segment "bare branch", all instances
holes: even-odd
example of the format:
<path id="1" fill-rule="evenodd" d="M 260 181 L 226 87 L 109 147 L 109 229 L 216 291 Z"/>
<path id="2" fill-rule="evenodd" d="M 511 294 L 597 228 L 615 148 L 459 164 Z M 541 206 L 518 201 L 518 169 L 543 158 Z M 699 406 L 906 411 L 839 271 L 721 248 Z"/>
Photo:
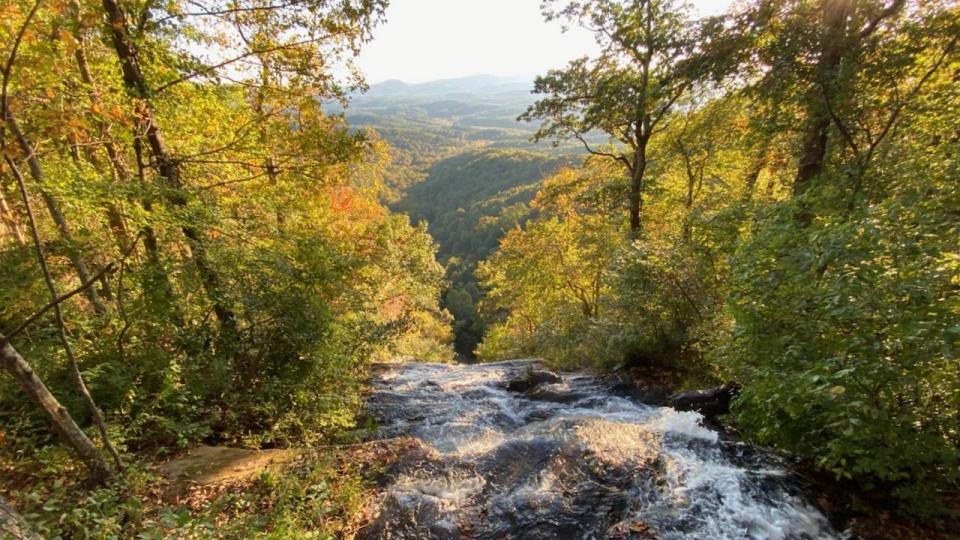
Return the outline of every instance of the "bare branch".
<path id="1" fill-rule="evenodd" d="M 247 177 L 235 179 L 227 180 L 197 187 L 196 190 L 206 190 L 253 181 L 262 178 L 268 177 L 283 170 L 275 169 L 272 173 L 270 171 L 266 171 Z"/>
<path id="2" fill-rule="evenodd" d="M 270 11 L 289 8 L 303 3 L 303 0 L 294 0 L 288 3 L 274 4 L 263 6 L 237 7 L 226 9 L 216 9 L 210 10 L 198 2 L 190 2 L 188 3 L 198 8 L 198 11 L 171 14 L 157 21 L 161 23 L 174 19 L 181 19 L 187 17 L 194 17 L 211 16 L 218 17 L 224 15 L 230 15 L 245 12 L 257 12 Z"/>

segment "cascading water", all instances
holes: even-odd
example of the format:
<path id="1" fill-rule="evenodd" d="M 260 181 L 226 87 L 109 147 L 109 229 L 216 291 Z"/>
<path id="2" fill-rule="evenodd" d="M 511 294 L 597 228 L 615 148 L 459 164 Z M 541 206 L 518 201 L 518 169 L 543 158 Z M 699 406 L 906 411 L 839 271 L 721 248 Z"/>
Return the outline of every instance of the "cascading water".
<path id="1" fill-rule="evenodd" d="M 640 404 L 611 394 L 604 382 L 584 374 L 565 375 L 560 383 L 542 385 L 527 394 L 508 391 L 508 382 L 521 379 L 534 364 L 529 359 L 468 367 L 410 363 L 385 367 L 376 378 L 367 408 L 380 423 L 379 437 L 410 435 L 422 443 L 403 457 L 388 473 L 388 482 L 376 519 L 361 531 L 360 538 L 506 538 L 529 539 L 565 538 L 704 539 L 829 539 L 841 537 L 796 486 L 776 459 L 742 443 L 722 441 L 716 432 L 702 427 L 699 414 Z"/>

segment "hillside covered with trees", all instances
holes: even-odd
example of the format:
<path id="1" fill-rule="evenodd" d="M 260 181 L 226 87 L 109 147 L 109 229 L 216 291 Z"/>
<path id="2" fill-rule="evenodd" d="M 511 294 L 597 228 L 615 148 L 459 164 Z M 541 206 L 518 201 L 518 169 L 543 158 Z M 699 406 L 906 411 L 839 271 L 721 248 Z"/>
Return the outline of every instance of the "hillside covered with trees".
<path id="1" fill-rule="evenodd" d="M 476 76 L 413 84 L 396 81 L 387 81 L 372 85 L 367 91 L 351 95 L 349 107 L 342 108 L 333 102 L 330 109 L 342 111 L 350 125 L 357 130 L 371 129 L 391 146 L 391 162 L 385 177 L 384 199 L 392 203 L 402 197 L 405 189 L 423 180 L 433 163 L 466 152 L 478 151 L 485 148 L 532 149 L 538 146 L 530 141 L 536 127 L 517 120 L 517 115 L 531 105 L 530 80 L 523 78 Z"/>
<path id="2" fill-rule="evenodd" d="M 408 214 L 414 224 L 425 222 L 438 245 L 438 260 L 446 269 L 447 283 L 442 302 L 454 318 L 454 347 L 461 357 L 471 359 L 485 329 L 475 305 L 482 295 L 474 275 L 476 264 L 495 250 L 502 235 L 531 216 L 529 205 L 542 180 L 556 172 L 560 167 L 582 161 L 584 151 L 580 143 L 560 142 L 553 147 L 532 141 L 537 125 L 516 118 L 533 103 L 529 79 L 487 76 L 475 76 L 416 84 L 388 81 L 372 85 L 368 91 L 354 96 L 344 114 L 354 130 L 369 129 L 390 145 L 390 159 L 383 174 L 384 189 L 381 196 L 394 211 Z M 590 133 L 588 139 L 601 144 L 605 140 L 600 133 Z"/>
<path id="3" fill-rule="evenodd" d="M 524 223 L 533 213 L 529 205 L 544 179 L 563 166 L 574 162 L 577 157 L 510 149 L 489 149 L 461 153 L 433 164 L 428 170 L 426 179 L 406 189 L 404 197 L 392 207 L 409 215 L 413 221 L 427 223 L 429 232 L 437 242 L 439 262 L 447 268 L 448 285 L 443 297 L 445 306 L 454 317 L 455 350 L 466 357 L 470 358 L 484 331 L 483 322 L 476 310 L 476 305 L 482 295 L 474 274 L 477 263 L 495 251 L 502 235 Z"/>

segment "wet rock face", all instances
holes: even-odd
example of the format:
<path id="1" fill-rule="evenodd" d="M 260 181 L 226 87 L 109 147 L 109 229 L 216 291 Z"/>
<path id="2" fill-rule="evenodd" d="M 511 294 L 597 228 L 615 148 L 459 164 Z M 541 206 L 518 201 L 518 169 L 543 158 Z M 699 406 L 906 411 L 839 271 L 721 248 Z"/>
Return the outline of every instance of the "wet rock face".
<path id="1" fill-rule="evenodd" d="M 541 369 L 533 369 L 522 374 L 520 378 L 510 381 L 506 388 L 512 392 L 527 392 L 541 385 L 562 383 L 562 378 L 558 375 L 549 371 Z"/>
<path id="2" fill-rule="evenodd" d="M 610 388 L 611 393 L 622 397 L 626 397 L 640 403 L 648 405 L 659 406 L 666 405 L 670 397 L 669 392 L 664 388 L 656 386 L 648 387 L 639 386 L 632 380 L 627 379 L 615 381 Z"/>
<path id="3" fill-rule="evenodd" d="M 717 416 L 729 413 L 732 400 L 742 390 L 738 383 L 729 383 L 724 386 L 705 390 L 684 392 L 673 395 L 666 401 L 667 405 L 679 411 L 695 411 L 708 418 L 713 418 Z"/>
<path id="4" fill-rule="evenodd" d="M 810 505 L 772 459 L 743 445 L 720 441 L 715 433 L 702 427 L 700 414 L 644 405 L 611 394 L 607 386 L 587 375 L 541 376 L 521 393 L 509 389 L 512 382 L 528 379 L 539 370 L 526 361 L 474 366 L 400 365 L 379 375 L 368 405 L 369 413 L 380 421 L 382 437 L 408 434 L 421 441 L 386 473 L 386 486 L 375 520 L 359 532 L 359 538 L 514 539 L 614 538 L 635 539 L 835 539 L 822 515 Z"/>

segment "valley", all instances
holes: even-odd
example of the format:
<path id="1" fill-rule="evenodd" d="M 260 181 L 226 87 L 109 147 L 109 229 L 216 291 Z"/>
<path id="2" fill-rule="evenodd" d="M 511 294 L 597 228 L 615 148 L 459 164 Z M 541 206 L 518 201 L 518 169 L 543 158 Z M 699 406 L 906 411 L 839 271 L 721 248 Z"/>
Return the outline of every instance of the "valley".
<path id="1" fill-rule="evenodd" d="M 413 84 L 394 80 L 372 85 L 368 91 L 354 97 L 345 113 L 349 124 L 358 130 L 371 129 L 391 145 L 391 162 L 385 177 L 385 196 L 392 209 L 409 215 L 414 224 L 424 222 L 438 245 L 438 260 L 446 268 L 447 284 L 442 303 L 453 315 L 454 348 L 461 359 L 475 359 L 474 350 L 482 339 L 485 325 L 477 309 L 482 296 L 475 274 L 477 263 L 494 252 L 501 237 L 508 231 L 526 222 L 536 211 L 529 206 L 544 180 L 566 166 L 578 166 L 586 154 L 581 146 L 568 143 L 561 145 L 530 142 L 538 124 L 519 121 L 517 117 L 533 103 L 532 79 L 480 76 Z M 595 143 L 604 140 L 601 135 L 593 136 Z"/>

